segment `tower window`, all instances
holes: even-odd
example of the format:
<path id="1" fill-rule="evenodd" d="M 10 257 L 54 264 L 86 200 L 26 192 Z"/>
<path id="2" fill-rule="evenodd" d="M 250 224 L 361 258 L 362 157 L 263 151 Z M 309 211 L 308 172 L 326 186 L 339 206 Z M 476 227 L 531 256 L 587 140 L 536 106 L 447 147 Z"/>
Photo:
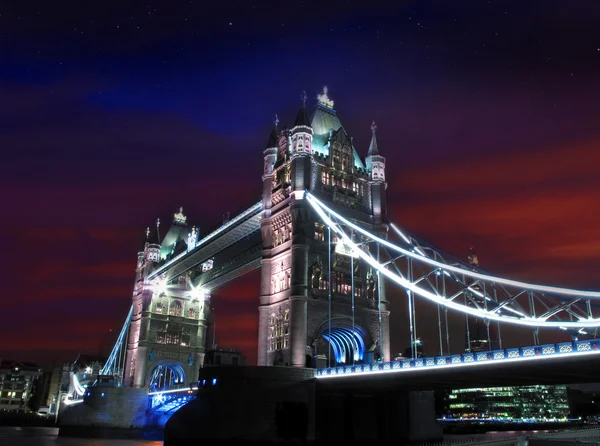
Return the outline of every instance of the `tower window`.
<path id="1" fill-rule="evenodd" d="M 269 327 L 268 338 L 268 343 L 269 351 L 279 350 L 289 348 L 289 314 L 287 309 L 285 312 L 285 316 L 280 307 L 278 314 L 273 313 L 270 320 L 275 322 Z"/>
<path id="2" fill-rule="evenodd" d="M 320 241 L 324 241 L 325 239 L 324 232 L 325 234 L 325 227 L 324 225 L 317 222 L 315 222 L 314 233 L 314 239 Z"/>
<path id="3" fill-rule="evenodd" d="M 344 169 L 349 169 L 350 167 L 350 157 L 348 153 L 343 153 L 342 158 L 342 164 Z"/>
<path id="4" fill-rule="evenodd" d="M 181 302 L 177 301 L 173 301 L 170 306 L 169 311 L 169 315 L 176 316 L 181 316 L 182 314 L 182 306 Z"/>

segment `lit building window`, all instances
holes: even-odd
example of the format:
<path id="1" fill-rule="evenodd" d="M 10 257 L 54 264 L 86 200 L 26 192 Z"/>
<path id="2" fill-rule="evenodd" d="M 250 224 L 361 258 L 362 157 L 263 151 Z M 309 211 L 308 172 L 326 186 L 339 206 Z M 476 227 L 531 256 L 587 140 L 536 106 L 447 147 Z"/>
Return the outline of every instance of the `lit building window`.
<path id="1" fill-rule="evenodd" d="M 176 301 L 171 302 L 171 304 L 169 310 L 169 315 L 176 316 L 181 316 L 182 314 L 182 306 L 181 302 L 174 300 Z"/>
<path id="2" fill-rule="evenodd" d="M 322 173 L 322 177 L 321 177 L 323 185 L 330 185 L 331 179 L 330 173 L 326 171 L 323 171 Z"/>
<path id="3" fill-rule="evenodd" d="M 157 343 L 173 345 L 180 345 L 181 343 L 181 338 L 180 334 L 176 333 L 164 332 L 161 332 L 157 333 Z"/>
<path id="4" fill-rule="evenodd" d="M 315 222 L 314 227 L 314 239 L 320 241 L 324 241 L 325 239 L 325 225 L 317 222 Z"/>
<path id="5" fill-rule="evenodd" d="M 282 311 L 280 307 L 278 314 L 273 313 L 271 316 L 271 323 L 269 327 L 268 338 L 268 345 L 269 351 L 279 350 L 289 348 L 289 310 Z"/>

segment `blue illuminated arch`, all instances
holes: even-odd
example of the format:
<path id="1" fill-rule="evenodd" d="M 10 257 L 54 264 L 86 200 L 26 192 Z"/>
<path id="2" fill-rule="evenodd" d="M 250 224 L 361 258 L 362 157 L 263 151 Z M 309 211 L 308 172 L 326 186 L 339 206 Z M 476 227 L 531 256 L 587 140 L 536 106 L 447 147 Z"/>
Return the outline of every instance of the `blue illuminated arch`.
<path id="1" fill-rule="evenodd" d="M 151 371 L 149 383 L 149 390 L 152 392 L 161 391 L 182 386 L 185 382 L 185 373 L 183 367 L 177 364 L 162 363 L 156 365 Z"/>
<path id="2" fill-rule="evenodd" d="M 351 362 L 362 361 L 364 357 L 366 349 L 365 344 L 366 332 L 362 327 L 355 325 L 354 330 L 350 327 L 346 327 L 344 323 L 340 321 L 335 324 L 330 330 L 328 326 L 323 326 L 320 331 L 320 336 L 328 342 L 331 346 L 336 363 L 347 364 Z"/>

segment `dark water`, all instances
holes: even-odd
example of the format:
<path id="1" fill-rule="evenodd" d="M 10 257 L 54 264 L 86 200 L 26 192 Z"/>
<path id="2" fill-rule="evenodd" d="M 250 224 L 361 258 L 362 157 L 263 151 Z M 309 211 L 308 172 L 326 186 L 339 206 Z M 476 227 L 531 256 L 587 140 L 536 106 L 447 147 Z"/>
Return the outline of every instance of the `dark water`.
<path id="1" fill-rule="evenodd" d="M 3 446 L 163 446 L 163 441 L 131 440 L 105 439 L 62 437 L 58 437 L 58 428 L 46 427 L 10 427 L 0 426 L 0 445 Z"/>

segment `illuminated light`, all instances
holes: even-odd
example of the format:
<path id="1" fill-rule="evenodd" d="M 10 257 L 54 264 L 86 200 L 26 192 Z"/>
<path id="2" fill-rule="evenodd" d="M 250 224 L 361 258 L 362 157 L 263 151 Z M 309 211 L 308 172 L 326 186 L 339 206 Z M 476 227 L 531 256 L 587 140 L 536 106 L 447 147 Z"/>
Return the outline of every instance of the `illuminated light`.
<path id="1" fill-rule="evenodd" d="M 217 384 L 217 378 L 213 378 L 212 380 L 212 384 L 213 386 Z"/>
<path id="2" fill-rule="evenodd" d="M 189 293 L 190 298 L 195 299 L 203 299 L 206 295 L 207 294 L 205 289 L 199 286 L 197 287 L 192 287 L 192 289 Z"/>
<path id="3" fill-rule="evenodd" d="M 476 295 L 482 298 L 486 297 L 480 292 L 474 289 L 470 286 L 466 288 Z M 485 299 L 489 300 L 491 299 L 487 298 Z"/>
<path id="4" fill-rule="evenodd" d="M 225 231 L 230 226 L 235 224 L 249 215 L 259 213 L 262 209 L 262 202 L 259 202 L 254 205 L 236 217 L 230 220 L 216 230 L 206 236 L 197 243 L 194 251 L 200 248 L 210 240 Z M 148 276 L 149 280 L 156 277 L 160 274 L 172 264 L 188 254 L 189 253 L 184 251 L 180 254 L 163 265 Z"/>
<path id="5" fill-rule="evenodd" d="M 289 195 L 293 198 L 291 199 L 299 200 L 303 200 L 305 195 L 305 191 L 301 190 L 297 190 L 299 191 L 294 191 Z"/>
<path id="6" fill-rule="evenodd" d="M 357 258 L 359 257 L 358 253 L 354 250 L 353 251 L 352 247 L 340 241 L 341 242 L 336 243 L 335 246 L 335 252 L 338 254 L 351 257 Z"/>
<path id="7" fill-rule="evenodd" d="M 392 222 L 391 226 L 394 231 L 403 238 L 406 243 L 408 244 L 412 244 L 412 243 L 409 238 L 405 236 L 403 232 L 398 229 Z"/>
<path id="8" fill-rule="evenodd" d="M 392 243 L 378 237 L 349 221 L 323 204 L 311 194 L 307 191 L 307 199 L 322 209 L 326 209 L 327 213 L 364 235 L 396 251 L 434 266 L 477 279 L 500 283 L 511 286 L 550 293 L 582 297 L 587 297 L 600 299 L 600 292 L 594 291 L 577 290 L 543 285 L 539 285 L 502 278 L 479 273 L 466 269 L 456 267 L 428 258 L 418 255 L 412 252 L 397 246 Z M 328 219 L 334 227 L 336 225 L 329 219 Z"/>
<path id="9" fill-rule="evenodd" d="M 79 396 L 83 396 L 85 392 L 85 390 L 81 385 L 76 375 L 76 374 L 73 373 L 72 376 L 72 380 L 75 391 Z"/>
<path id="10" fill-rule="evenodd" d="M 167 286 L 168 288 L 167 282 L 168 282 L 166 278 L 157 278 L 152 285 L 153 290 L 156 294 L 160 295 L 167 292 Z"/>
<path id="11" fill-rule="evenodd" d="M 67 400 L 69 399 L 65 400 L 64 399 L 63 404 L 64 404 L 68 406 L 76 404 L 81 403 L 85 400 L 81 399 L 75 400 Z"/>
<path id="12" fill-rule="evenodd" d="M 564 321 L 548 321 L 544 318 L 540 319 L 524 316 L 519 319 L 507 316 L 501 316 L 492 311 L 477 309 L 460 304 L 423 289 L 387 269 L 373 258 L 360 249 L 329 217 L 325 212 L 323 208 L 332 214 L 336 214 L 323 205 L 308 192 L 306 198 L 325 223 L 359 254 L 359 257 L 375 269 L 402 287 L 411 291 L 424 298 L 452 309 L 487 319 L 527 326 L 537 327 L 541 326 L 554 327 L 564 326 L 580 328 L 585 327 L 594 327 L 600 325 L 600 319 L 589 321 L 570 322 Z M 342 217 L 338 217 L 346 224 L 382 242 L 386 242 L 370 234 Z M 440 267 L 452 269 L 450 265 L 441 264 L 428 258 L 417 257 L 428 263 L 433 263 Z M 401 250 L 415 258 L 414 254 L 405 250 Z M 492 277 L 478 274 L 479 278 Z M 467 271 L 457 268 L 462 274 Z M 389 244 L 397 250 L 401 249 Z M 499 279 L 494 279 L 499 283 Z"/>
<path id="13" fill-rule="evenodd" d="M 159 391 L 149 392 L 148 395 L 151 396 L 161 394 L 165 394 L 181 392 L 187 392 L 191 388 L 187 387 L 186 388 L 174 389 L 167 390 L 163 391 Z M 196 390 L 199 388 L 196 386 L 192 386 L 191 390 Z"/>
<path id="14" fill-rule="evenodd" d="M 202 270 L 202 272 L 206 272 L 212 270 L 214 265 L 214 261 L 212 258 L 201 264 Z"/>
<path id="15" fill-rule="evenodd" d="M 105 394 L 103 391 L 101 394 L 101 397 L 104 397 L 105 395 Z"/>
<path id="16" fill-rule="evenodd" d="M 415 245 L 414 249 L 417 253 L 424 257 L 426 257 L 426 254 L 421 250 L 417 247 Z"/>
<path id="17" fill-rule="evenodd" d="M 576 352 L 560 355 L 536 356 L 521 357 L 505 359 L 500 361 L 486 361 L 462 363 L 441 364 L 429 367 L 427 369 L 445 369 L 496 364 L 500 362 L 505 363 L 512 363 L 528 361 L 541 361 L 567 357 L 591 355 L 596 355 L 600 354 L 600 351 L 587 351 L 583 352 Z M 370 375 L 394 373 L 400 373 L 421 372 L 425 369 L 422 367 L 412 367 L 408 368 L 401 368 L 395 369 L 391 368 L 387 370 L 379 370 L 335 375 L 317 374 L 316 378 L 320 379 L 348 377 L 363 375 Z"/>

